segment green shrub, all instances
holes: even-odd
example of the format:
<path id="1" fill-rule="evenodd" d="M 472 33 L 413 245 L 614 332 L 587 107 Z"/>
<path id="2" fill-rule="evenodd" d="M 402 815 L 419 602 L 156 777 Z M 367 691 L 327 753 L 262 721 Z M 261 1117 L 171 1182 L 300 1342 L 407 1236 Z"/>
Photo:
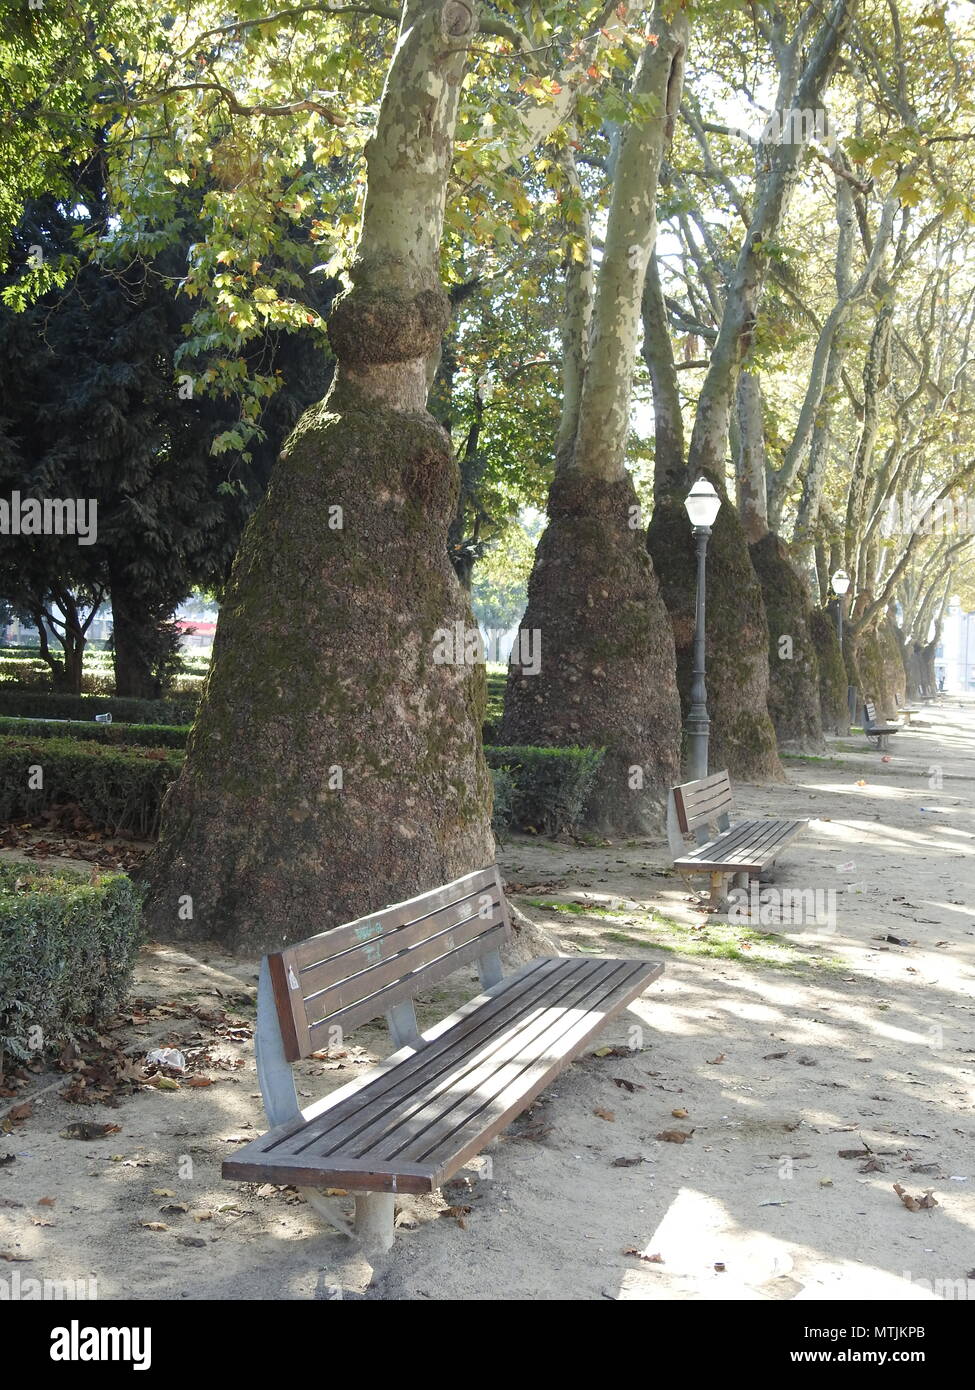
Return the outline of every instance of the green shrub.
<path id="1" fill-rule="evenodd" d="M 16 817 L 34 817 L 55 806 L 76 805 L 92 824 L 114 833 L 124 829 L 147 839 L 157 832 L 163 794 L 178 772 L 185 753 L 180 749 L 117 748 L 65 738 L 28 738 L 0 735 L 0 822 Z M 39 769 L 41 786 L 30 786 L 39 778 L 35 769 Z"/>
<path id="2" fill-rule="evenodd" d="M 114 719 L 124 723 L 177 725 L 193 722 L 200 697 L 195 693 L 176 696 L 170 699 L 148 700 L 113 696 L 60 694 L 47 691 L 30 691 L 4 684 L 0 688 L 0 716 L 19 718 L 93 720 L 96 714 L 111 713 Z"/>
<path id="3" fill-rule="evenodd" d="M 577 823 L 580 819 L 597 769 L 605 750 L 576 747 L 556 748 L 521 746 L 506 747 L 486 746 L 484 752 L 489 768 L 507 770 L 514 783 L 510 821 L 516 828 L 553 835 Z"/>
<path id="4" fill-rule="evenodd" d="M 0 735 L 15 735 L 31 739 L 46 738 L 64 738 L 91 742 L 104 746 L 143 746 L 155 748 L 185 748 L 191 725 L 150 725 L 72 721 L 67 722 L 19 719 L 14 719 L 0 716 Z"/>
<path id="5" fill-rule="evenodd" d="M 39 874 L 29 865 L 0 862 L 0 1076 L 7 1056 L 23 1060 L 63 1048 L 64 1044 L 91 1032 L 123 1003 L 138 945 L 141 892 L 124 874 L 109 875 L 93 883 L 76 873 Z"/>

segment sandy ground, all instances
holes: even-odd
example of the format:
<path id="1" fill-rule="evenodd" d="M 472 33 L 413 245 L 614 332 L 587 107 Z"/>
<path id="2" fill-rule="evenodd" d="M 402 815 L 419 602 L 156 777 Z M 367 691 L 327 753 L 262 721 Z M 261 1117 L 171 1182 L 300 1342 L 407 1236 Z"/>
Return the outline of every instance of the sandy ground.
<path id="1" fill-rule="evenodd" d="M 161 1043 L 193 1053 L 191 1074 L 213 1083 L 162 1090 L 138 1087 L 113 1104 L 68 1104 L 57 1073 L 33 1076 L 23 1096 L 0 1102 L 0 1278 L 96 1279 L 99 1299 L 371 1298 L 402 1299 L 912 1299 L 975 1292 L 975 855 L 975 707 L 929 709 L 895 740 L 888 764 L 858 736 L 832 743 L 829 761 L 789 761 L 789 786 L 740 788 L 741 813 L 815 817 L 777 865 L 761 923 L 728 925 L 708 916 L 659 843 L 584 844 L 512 839 L 499 854 L 515 902 L 551 932 L 564 950 L 662 958 L 667 972 L 487 1153 L 481 1176 L 436 1198 L 404 1198 L 396 1247 L 373 1271 L 346 1237 L 329 1231 L 293 1191 L 222 1182 L 220 1160 L 264 1127 L 251 1050 L 256 961 L 150 945 L 141 954 L 130 1013 L 109 1036 L 136 1060 Z M 382 1028 L 356 1032 L 346 1055 L 299 1065 L 299 1089 L 310 1098 L 345 1081 L 386 1050 Z M 821 921 L 777 921 L 785 888 L 820 891 Z M 429 1023 L 475 990 L 466 974 L 421 1002 L 421 1023 Z M 62 1137 L 79 1120 L 120 1126 L 93 1142 Z M 918 1199 L 929 1189 L 938 1205 L 909 1211 L 892 1188 L 896 1182 Z M 13 1125 L 3 1111 L 31 1096 L 33 1113 Z M 658 1139 L 667 1129 L 693 1133 L 683 1144 Z"/>

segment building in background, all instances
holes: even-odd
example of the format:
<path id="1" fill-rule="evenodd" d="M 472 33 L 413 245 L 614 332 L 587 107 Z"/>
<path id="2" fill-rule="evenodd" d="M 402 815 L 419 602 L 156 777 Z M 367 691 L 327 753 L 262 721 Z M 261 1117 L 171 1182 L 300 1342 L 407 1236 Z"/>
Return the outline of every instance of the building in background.
<path id="1" fill-rule="evenodd" d="M 957 598 L 952 597 L 942 630 L 942 639 L 935 651 L 935 678 L 939 685 L 944 680 L 944 689 L 949 692 L 975 691 L 975 612 L 965 612 Z"/>

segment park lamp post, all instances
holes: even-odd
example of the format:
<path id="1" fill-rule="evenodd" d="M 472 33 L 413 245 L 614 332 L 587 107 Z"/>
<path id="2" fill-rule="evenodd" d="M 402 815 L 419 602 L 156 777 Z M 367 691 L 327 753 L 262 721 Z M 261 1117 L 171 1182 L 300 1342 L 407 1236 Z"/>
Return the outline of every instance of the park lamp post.
<path id="1" fill-rule="evenodd" d="M 837 597 L 837 614 L 838 638 L 841 654 L 843 646 L 843 622 L 844 598 L 850 587 L 850 577 L 844 570 L 838 569 L 831 577 L 832 588 Z"/>
<path id="2" fill-rule="evenodd" d="M 685 507 L 692 526 L 697 548 L 697 582 L 691 704 L 686 723 L 689 759 L 690 779 L 695 780 L 706 777 L 708 771 L 709 719 L 706 703 L 705 671 L 706 657 L 705 601 L 706 597 L 706 557 L 707 543 L 721 504 L 720 495 L 706 478 L 700 476 L 685 499 Z"/>
<path id="3" fill-rule="evenodd" d="M 831 577 L 831 585 L 837 600 L 837 621 L 838 639 L 841 658 L 843 657 L 844 599 L 850 587 L 850 577 L 843 569 L 838 569 Z M 855 687 L 848 684 L 847 694 L 850 724 L 855 723 L 857 697 Z"/>

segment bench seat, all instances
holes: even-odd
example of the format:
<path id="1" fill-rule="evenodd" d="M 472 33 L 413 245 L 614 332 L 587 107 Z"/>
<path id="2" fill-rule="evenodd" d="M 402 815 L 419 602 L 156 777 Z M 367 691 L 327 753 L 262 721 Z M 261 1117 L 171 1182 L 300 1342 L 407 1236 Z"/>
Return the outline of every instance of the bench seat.
<path id="1" fill-rule="evenodd" d="M 806 820 L 746 820 L 735 824 L 730 829 L 675 860 L 675 867 L 689 871 L 701 871 L 756 874 L 773 861 L 779 852 L 806 827 Z"/>
<path id="2" fill-rule="evenodd" d="M 646 961 L 585 957 L 534 960 L 398 1051 L 364 1077 L 240 1149 L 222 1165 L 225 1178 L 303 1186 L 335 1185 L 356 1191 L 434 1192 L 528 1105 L 604 1026 L 661 975 L 664 966 Z"/>

